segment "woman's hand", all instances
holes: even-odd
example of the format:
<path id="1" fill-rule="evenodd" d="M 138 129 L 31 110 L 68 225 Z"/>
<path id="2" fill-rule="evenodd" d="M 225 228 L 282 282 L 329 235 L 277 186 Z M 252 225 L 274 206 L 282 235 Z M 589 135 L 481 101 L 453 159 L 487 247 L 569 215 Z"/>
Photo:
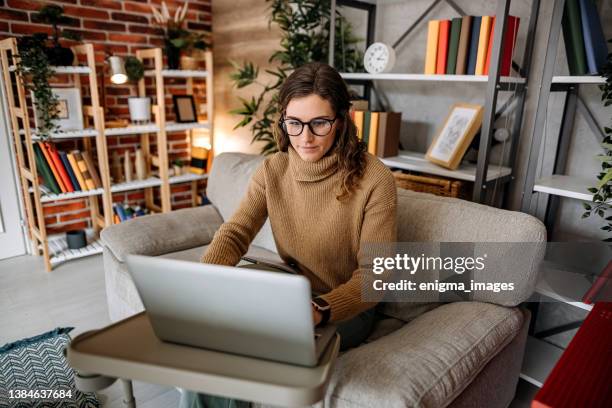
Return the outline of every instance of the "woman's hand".
<path id="1" fill-rule="evenodd" d="M 314 325 L 317 326 L 322 320 L 322 314 L 312 305 L 310 306 L 312 307 L 313 319 Z"/>

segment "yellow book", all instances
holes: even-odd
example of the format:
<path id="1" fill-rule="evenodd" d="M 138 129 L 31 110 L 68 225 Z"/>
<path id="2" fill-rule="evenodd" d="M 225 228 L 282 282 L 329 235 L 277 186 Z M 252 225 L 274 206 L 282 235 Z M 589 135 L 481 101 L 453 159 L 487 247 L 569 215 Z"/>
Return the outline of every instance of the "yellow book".
<path id="1" fill-rule="evenodd" d="M 424 74 L 435 74 L 436 70 L 436 64 L 438 41 L 440 24 L 440 20 L 432 20 L 428 22 L 428 32 L 426 50 L 425 63 L 425 67 Z"/>
<path id="2" fill-rule="evenodd" d="M 362 140 L 363 136 L 363 129 L 364 115 L 365 111 L 355 111 L 354 114 L 354 122 L 357 129 L 357 135 L 359 140 Z"/>
<path id="3" fill-rule="evenodd" d="M 73 153 L 67 153 L 68 160 L 70 164 L 80 186 L 82 191 L 86 191 L 89 190 L 86 184 L 86 182 L 81 172 L 75 157 Z"/>
<path id="4" fill-rule="evenodd" d="M 378 154 L 377 153 L 378 134 L 379 112 L 371 112 L 370 126 L 368 142 L 368 152 L 374 155 Z"/>
<path id="5" fill-rule="evenodd" d="M 488 48 L 492 20 L 491 16 L 482 16 L 478 46 L 477 56 L 475 70 L 475 75 L 484 75 L 484 69 L 485 67 Z"/>

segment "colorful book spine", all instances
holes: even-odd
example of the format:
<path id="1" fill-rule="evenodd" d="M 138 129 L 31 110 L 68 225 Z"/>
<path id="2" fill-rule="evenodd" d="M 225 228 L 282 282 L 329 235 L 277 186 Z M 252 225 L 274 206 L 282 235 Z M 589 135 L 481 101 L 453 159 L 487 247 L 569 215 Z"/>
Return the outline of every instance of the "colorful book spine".
<path id="1" fill-rule="evenodd" d="M 488 75 L 489 71 L 490 61 L 492 54 L 492 49 L 494 41 L 495 27 L 496 17 L 492 15 L 491 23 L 491 27 L 489 36 L 487 52 L 483 72 L 484 75 Z"/>
<path id="2" fill-rule="evenodd" d="M 475 70 L 478 51 L 481 22 L 482 22 L 482 16 L 475 16 L 472 21 L 472 26 L 471 30 L 468 57 L 467 69 L 466 74 L 471 75 L 475 75 Z"/>
<path id="3" fill-rule="evenodd" d="M 95 190 L 96 188 L 95 184 L 92 177 L 89 173 L 86 163 L 82 156 L 80 152 L 74 151 L 74 156 L 77 162 L 78 167 L 85 181 L 86 187 L 87 185 L 88 190 Z"/>
<path id="4" fill-rule="evenodd" d="M 64 167 L 69 177 L 73 187 L 75 191 L 81 191 L 80 185 L 76 176 L 68 159 L 66 152 L 60 151 L 58 153 Z"/>
<path id="5" fill-rule="evenodd" d="M 76 151 L 67 154 L 68 160 L 75 175 L 82 191 L 87 191 L 88 189 L 87 185 L 83 176 L 79 168 L 78 163 L 74 155 Z"/>
<path id="6" fill-rule="evenodd" d="M 122 205 L 118 203 L 114 203 L 114 208 L 115 212 L 118 216 L 121 222 L 128 220 L 128 218 L 126 214 Z"/>
<path id="7" fill-rule="evenodd" d="M 507 16 L 506 31 L 503 41 L 503 52 L 500 69 L 500 75 L 505 76 L 510 76 L 513 58 L 517 40 L 520 21 L 520 18 L 515 16 Z"/>
<path id="8" fill-rule="evenodd" d="M 357 135 L 359 140 L 363 140 L 363 127 L 364 115 L 364 111 L 354 111 L 354 123 L 357 129 Z"/>
<path id="9" fill-rule="evenodd" d="M 437 58 L 438 42 L 440 27 L 440 20 L 430 20 L 428 23 L 428 32 L 426 50 L 425 65 L 424 74 L 432 75 L 436 73 L 436 62 Z"/>
<path id="10" fill-rule="evenodd" d="M 445 74 L 448 54 L 448 50 L 450 30 L 450 20 L 440 20 L 440 28 L 438 42 L 438 46 L 436 66 L 436 74 Z"/>
<path id="11" fill-rule="evenodd" d="M 51 170 L 56 182 L 62 193 L 66 193 L 68 191 L 63 183 L 58 170 L 56 167 L 51 155 L 50 151 L 48 147 L 48 143 L 41 142 L 37 142 L 44 156 L 47 163 Z"/>
<path id="12" fill-rule="evenodd" d="M 67 172 L 61 160 L 55 145 L 51 144 L 47 144 L 53 161 L 66 188 L 67 192 L 73 192 L 74 188 L 69 177 Z"/>
<path id="13" fill-rule="evenodd" d="M 470 37 L 472 22 L 472 16 L 463 16 L 462 18 L 458 49 L 457 56 L 457 61 L 456 65 L 455 74 L 460 75 L 465 75 L 467 71 L 467 64 L 469 51 L 470 41 Z"/>
<path id="14" fill-rule="evenodd" d="M 86 164 L 89 172 L 93 180 L 96 187 L 97 188 L 101 188 L 102 184 L 95 165 L 93 160 L 91 156 L 88 151 L 84 151 L 81 153 Z"/>
<path id="15" fill-rule="evenodd" d="M 482 16 L 482 20 L 481 20 L 479 37 L 478 42 L 478 49 L 476 59 L 475 71 L 475 75 L 484 75 L 484 68 L 487 54 L 491 25 L 492 18 L 489 16 Z"/>
<path id="16" fill-rule="evenodd" d="M 371 112 L 370 124 L 369 126 L 370 130 L 369 131 L 368 148 L 368 152 L 376 156 L 377 152 L 378 128 L 379 116 L 380 112 Z"/>
<path id="17" fill-rule="evenodd" d="M 454 75 L 456 71 L 457 60 L 459 44 L 459 39 L 461 31 L 462 18 L 458 17 L 451 20 L 451 24 L 449 42 L 448 57 L 447 59 L 446 74 Z"/>
<path id="18" fill-rule="evenodd" d="M 38 144 L 34 144 L 33 147 L 35 155 L 35 160 L 38 171 L 42 177 L 45 185 L 49 190 L 55 194 L 60 194 L 62 192 L 54 177 L 51 169 L 45 158 L 40 146 Z"/>
<path id="19" fill-rule="evenodd" d="M 606 63 L 608 52 L 607 46 L 600 17 L 598 13 L 597 8 L 593 1 L 589 0 L 579 0 L 580 12 L 581 17 L 585 51 L 587 66 L 587 73 L 592 74 L 598 74 L 601 69 Z"/>
<path id="20" fill-rule="evenodd" d="M 369 141 L 370 124 L 371 118 L 371 112 L 369 111 L 365 111 L 364 114 L 363 129 L 362 131 L 363 135 L 362 139 L 365 144 L 368 145 Z"/>
<path id="21" fill-rule="evenodd" d="M 582 33 L 582 27 L 580 13 L 580 8 L 578 4 L 578 0 L 566 0 L 562 21 L 562 27 L 567 59 L 569 67 L 570 75 L 585 75 L 587 71 L 584 44 L 584 39 Z"/>
<path id="22" fill-rule="evenodd" d="M 401 125 L 401 112 L 380 112 L 378 120 L 377 145 L 377 156 L 382 158 L 387 157 L 398 156 L 399 141 L 399 137 Z"/>

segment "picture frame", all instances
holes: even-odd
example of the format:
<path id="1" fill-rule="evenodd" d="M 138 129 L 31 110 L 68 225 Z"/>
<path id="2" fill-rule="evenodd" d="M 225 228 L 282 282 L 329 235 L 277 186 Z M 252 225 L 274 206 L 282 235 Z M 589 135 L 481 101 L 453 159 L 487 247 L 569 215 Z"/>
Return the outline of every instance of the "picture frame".
<path id="1" fill-rule="evenodd" d="M 173 95 L 174 110 L 176 118 L 176 122 L 180 123 L 197 122 L 197 113 L 194 99 L 193 95 Z"/>
<path id="2" fill-rule="evenodd" d="M 425 156 L 426 160 L 452 170 L 456 170 L 474 137 L 478 131 L 482 123 L 484 109 L 482 105 L 462 103 L 456 103 L 451 108 L 447 116 L 443 125 L 431 144 Z"/>
<path id="3" fill-rule="evenodd" d="M 59 118 L 54 122 L 58 127 L 60 131 L 72 131 L 83 130 L 84 126 L 81 94 L 79 88 L 51 88 L 53 94 L 57 97 L 58 101 L 57 109 Z M 35 122 L 35 126 L 38 127 L 39 116 L 37 112 L 34 116 Z M 34 95 L 32 92 L 32 98 L 34 101 Z"/>

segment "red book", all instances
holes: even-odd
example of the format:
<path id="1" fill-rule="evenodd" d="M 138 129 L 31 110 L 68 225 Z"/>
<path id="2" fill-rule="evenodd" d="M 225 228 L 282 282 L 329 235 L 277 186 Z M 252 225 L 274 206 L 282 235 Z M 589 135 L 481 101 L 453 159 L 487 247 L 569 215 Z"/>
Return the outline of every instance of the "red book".
<path id="1" fill-rule="evenodd" d="M 436 61 L 436 74 L 446 74 L 446 70 L 448 51 L 448 47 L 450 31 L 451 21 L 449 20 L 440 20 L 440 25 L 438 41 L 438 45 Z"/>
<path id="2" fill-rule="evenodd" d="M 57 150 L 53 144 L 48 144 L 47 147 L 49 150 L 52 159 L 65 187 L 67 192 L 73 192 L 74 188 L 71 181 L 69 176 L 62 162 Z"/>
<path id="3" fill-rule="evenodd" d="M 38 142 L 38 144 L 45 158 L 62 193 L 64 193 L 68 191 L 65 186 L 60 175 L 59 171 L 56 167 L 51 154 L 48 143 Z"/>
<path id="4" fill-rule="evenodd" d="M 502 56 L 500 64 L 500 76 L 509 76 L 511 71 L 512 59 L 517 38 L 520 18 L 508 15 L 506 25 L 506 31 L 503 40 L 503 45 Z M 495 22 L 495 17 L 493 17 L 486 61 L 483 74 L 488 75 L 492 50 Z"/>
<path id="5" fill-rule="evenodd" d="M 612 400 L 612 388 L 611 384 L 612 374 L 612 302 L 597 302 L 566 349 L 532 402 L 532 408 L 572 408 L 576 407 L 605 408 L 609 407 Z"/>

